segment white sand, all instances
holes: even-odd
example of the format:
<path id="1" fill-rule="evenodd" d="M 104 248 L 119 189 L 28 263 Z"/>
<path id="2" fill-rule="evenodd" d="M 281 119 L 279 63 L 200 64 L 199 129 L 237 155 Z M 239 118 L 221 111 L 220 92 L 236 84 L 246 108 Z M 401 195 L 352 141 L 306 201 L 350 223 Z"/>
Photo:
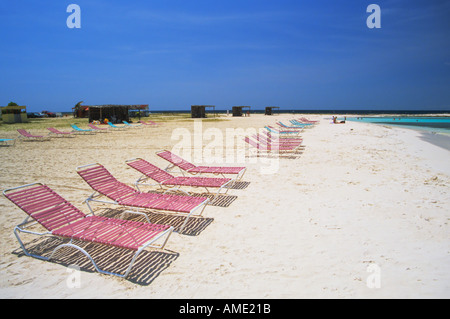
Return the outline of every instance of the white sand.
<path id="1" fill-rule="evenodd" d="M 255 163 L 245 162 L 248 170 L 243 180 L 251 183 L 243 190 L 230 190 L 229 194 L 239 197 L 228 207 L 208 206 L 201 221 L 207 226 L 196 236 L 174 234 L 169 240 L 166 254 L 144 255 L 149 265 L 137 265 L 141 275 L 133 281 L 84 270 L 79 273 L 81 288 L 69 288 L 67 282 L 71 275 L 66 265 L 55 262 L 47 262 L 24 256 L 13 234 L 13 228 L 25 218 L 25 214 L 2 196 L 0 200 L 1 224 L 0 298 L 330 298 L 450 298 L 449 254 L 450 152 L 420 139 L 418 133 L 412 130 L 351 122 L 341 125 L 332 125 L 325 115 L 308 117 L 321 120 L 320 125 L 303 133 L 306 149 L 298 159 L 280 159 L 273 174 L 262 174 L 268 164 L 261 159 Z M 174 128 L 194 129 L 191 121 L 165 124 L 160 130 L 148 129 L 56 140 L 42 143 L 17 142 L 15 147 L 0 148 L 2 167 L 0 189 L 36 182 L 43 182 L 87 213 L 88 209 L 81 201 L 93 192 L 75 172 L 75 166 L 97 162 L 103 164 L 120 180 L 131 183 L 140 176 L 123 162 L 133 157 L 143 157 L 164 168 L 166 163 L 153 153 L 162 148 L 170 149 L 180 141 L 171 139 Z M 277 120 L 287 121 L 292 115 L 272 116 L 254 115 L 249 118 L 231 118 L 227 121 L 203 123 L 202 129 L 219 128 L 224 135 L 227 127 L 243 128 L 250 127 L 260 128 Z M 367 279 L 379 275 L 380 288 L 368 288 Z M 367 271 L 378 268 L 379 273 Z M 209 142 L 203 140 L 203 149 Z"/>

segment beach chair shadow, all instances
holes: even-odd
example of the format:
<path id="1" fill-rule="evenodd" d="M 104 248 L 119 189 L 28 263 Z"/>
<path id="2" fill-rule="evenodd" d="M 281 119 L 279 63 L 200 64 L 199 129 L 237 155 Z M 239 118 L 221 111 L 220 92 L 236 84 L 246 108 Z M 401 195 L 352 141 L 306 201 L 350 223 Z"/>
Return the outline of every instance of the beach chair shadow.
<path id="1" fill-rule="evenodd" d="M 228 207 L 239 197 L 235 195 L 223 194 L 199 193 L 197 193 L 189 192 L 189 196 L 196 197 L 206 197 L 210 200 L 207 206 Z M 162 190 L 153 190 L 148 192 L 159 193 L 164 193 L 164 191 Z"/>
<path id="2" fill-rule="evenodd" d="M 242 181 L 237 181 L 229 185 L 225 186 L 230 189 L 246 189 L 250 184 L 250 182 Z"/>
<path id="3" fill-rule="evenodd" d="M 168 251 L 143 251 L 130 272 L 126 280 L 139 285 L 148 286 L 179 257 L 179 253 Z M 73 241 L 80 247 L 90 252 L 91 257 L 95 258 L 97 265 L 106 271 L 117 272 L 124 272 L 126 271 L 132 257 L 127 249 L 86 242 Z M 88 258 L 77 249 L 69 248 L 65 248 L 56 252 L 50 262 L 67 267 L 77 265 L 77 270 L 95 274 L 96 270 Z M 56 247 L 64 243 L 63 239 L 55 237 L 46 237 L 42 238 L 36 238 L 26 244 L 28 251 L 33 254 L 37 254 L 43 256 L 49 256 Z M 22 249 L 18 248 L 11 253 L 20 257 L 26 256 Z"/>
<path id="4" fill-rule="evenodd" d="M 182 227 L 186 217 L 178 215 L 168 215 L 162 212 L 152 211 L 154 212 L 145 212 L 151 223 L 162 223 L 174 227 L 174 231 L 181 234 L 191 236 L 199 236 L 215 219 L 201 216 L 191 216 L 186 223 L 182 229 Z M 106 207 L 102 208 L 100 207 L 95 210 L 95 214 L 111 218 L 117 218 L 142 222 L 146 222 L 145 217 L 128 213 L 126 208 L 112 208 Z"/>
<path id="5" fill-rule="evenodd" d="M 290 159 L 296 159 L 300 158 L 302 153 L 300 151 L 299 153 L 287 154 L 266 154 L 262 153 L 256 154 L 246 154 L 245 157 L 248 158 L 267 158 Z"/>
<path id="6" fill-rule="evenodd" d="M 216 196 L 206 193 L 201 193 L 197 194 L 191 194 L 191 196 L 195 196 L 208 197 L 211 201 L 207 204 L 211 206 L 222 207 L 228 207 L 239 197 L 234 195 L 220 194 Z"/>
<path id="7" fill-rule="evenodd" d="M 212 218 L 197 216 L 190 218 L 184 226 L 183 225 L 185 218 L 182 216 L 170 215 L 154 213 L 149 213 L 151 220 L 158 220 L 159 223 L 163 223 L 174 227 L 174 231 L 183 235 L 192 236 L 198 236 L 215 220 Z"/>

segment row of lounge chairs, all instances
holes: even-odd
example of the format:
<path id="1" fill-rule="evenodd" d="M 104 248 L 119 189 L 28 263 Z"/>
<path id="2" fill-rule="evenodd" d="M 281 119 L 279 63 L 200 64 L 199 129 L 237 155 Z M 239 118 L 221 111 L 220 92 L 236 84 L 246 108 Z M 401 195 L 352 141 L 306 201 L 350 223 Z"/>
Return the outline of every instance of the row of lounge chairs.
<path id="1" fill-rule="evenodd" d="M 262 154 L 277 155 L 277 156 L 292 155 L 297 154 L 303 151 L 304 147 L 302 144 L 303 140 L 300 136 L 300 133 L 304 131 L 304 129 L 313 127 L 317 122 L 302 118 L 298 120 L 292 120 L 290 121 L 292 125 L 286 125 L 278 120 L 277 125 L 281 128 L 276 128 L 267 124 L 264 128 L 267 130 L 261 133 L 253 135 L 254 136 L 244 138 L 245 142 L 249 144 L 258 156 Z"/>
<path id="2" fill-rule="evenodd" d="M 46 128 L 49 132 L 48 135 L 39 135 L 33 134 L 24 129 L 19 129 L 17 130 L 20 135 L 19 137 L 29 140 L 38 141 L 45 141 L 50 140 L 51 137 L 74 137 L 75 134 L 87 134 L 104 133 L 109 132 L 115 130 L 124 130 L 130 128 L 156 127 L 161 124 L 151 121 L 146 122 L 144 121 L 139 121 L 139 124 L 131 124 L 123 120 L 123 125 L 119 126 L 112 123 L 108 121 L 108 128 L 98 126 L 91 123 L 88 124 L 89 129 L 83 129 L 79 127 L 75 124 L 71 124 L 72 131 L 62 131 L 53 127 Z"/>
<path id="3" fill-rule="evenodd" d="M 186 218 L 177 232 L 182 233 L 189 218 L 194 215 L 201 216 L 211 199 L 207 196 L 195 196 L 188 193 L 167 193 L 175 187 L 177 192 L 181 186 L 223 189 L 229 187 L 231 183 L 241 179 L 246 171 L 246 167 L 219 167 L 197 166 L 166 150 L 161 150 L 156 154 L 170 163 L 166 170 L 162 170 L 144 159 L 137 158 L 126 161 L 128 165 L 144 175 L 135 182 L 136 186 L 146 179 L 153 179 L 166 192 L 143 192 L 118 180 L 102 165 L 97 163 L 80 166 L 76 168 L 77 173 L 95 192 L 85 200 L 91 214 L 85 214 L 45 184 L 34 183 L 3 190 L 3 195 L 27 214 L 26 219 L 14 228 L 14 233 L 25 255 L 45 260 L 51 260 L 58 250 L 68 247 L 75 248 L 84 254 L 92 263 L 98 272 L 127 278 L 139 254 L 148 247 L 164 249 L 170 236 L 175 230 L 174 225 L 157 224 L 151 223 L 147 215 L 139 209 L 150 212 L 155 211 L 171 214 L 180 214 Z M 125 273 L 110 272 L 100 268 L 89 253 L 78 242 L 93 243 L 122 248 L 135 252 Z M 38 236 L 54 236 L 64 241 L 54 248 L 49 256 L 34 254 L 27 249 L 20 236 L 21 232 Z M 127 208 L 126 212 L 144 216 L 147 222 L 129 220 L 97 216 L 91 206 L 91 201 L 116 205 Z M 192 176 L 176 177 L 167 172 L 175 167 Z M 196 176 L 196 174 L 210 173 L 223 176 L 231 174 L 233 178 Z M 36 232 L 29 227 L 37 223 L 46 230 L 43 232 Z"/>

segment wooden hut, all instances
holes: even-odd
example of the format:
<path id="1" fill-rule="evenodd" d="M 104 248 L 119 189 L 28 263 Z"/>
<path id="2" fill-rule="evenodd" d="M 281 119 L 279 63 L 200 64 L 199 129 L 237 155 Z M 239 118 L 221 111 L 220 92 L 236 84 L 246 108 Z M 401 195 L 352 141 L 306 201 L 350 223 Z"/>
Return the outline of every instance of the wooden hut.
<path id="1" fill-rule="evenodd" d="M 279 107 L 271 106 L 269 106 L 265 108 L 265 115 L 273 115 L 273 110 L 275 109 L 279 109 Z"/>
<path id="2" fill-rule="evenodd" d="M 88 111 L 89 122 L 98 121 L 102 122 L 106 119 L 113 123 L 121 123 L 124 121 L 129 121 L 129 110 L 133 110 L 136 109 L 141 108 L 141 105 L 90 105 Z"/>
<path id="3" fill-rule="evenodd" d="M 191 105 L 191 117 L 194 118 L 206 118 L 206 108 L 212 108 L 213 110 L 214 116 L 215 118 L 215 106 L 213 105 Z"/>
<path id="4" fill-rule="evenodd" d="M 249 106 L 233 106 L 232 109 L 232 113 L 233 117 L 238 117 L 243 116 L 243 110 L 244 108 L 248 108 L 248 112 L 250 111 L 251 107 Z"/>

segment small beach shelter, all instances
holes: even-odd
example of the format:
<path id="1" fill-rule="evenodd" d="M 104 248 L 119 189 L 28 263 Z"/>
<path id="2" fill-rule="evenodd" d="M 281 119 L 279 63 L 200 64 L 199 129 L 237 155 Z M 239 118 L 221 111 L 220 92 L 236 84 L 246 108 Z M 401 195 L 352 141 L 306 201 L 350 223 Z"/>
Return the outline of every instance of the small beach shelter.
<path id="1" fill-rule="evenodd" d="M 102 122 L 106 119 L 114 124 L 121 123 L 124 121 L 130 122 L 130 118 L 129 114 L 130 110 L 147 110 L 149 105 L 114 105 L 108 104 L 110 105 L 90 105 L 88 110 L 88 114 L 89 122 L 98 121 Z"/>
<path id="2" fill-rule="evenodd" d="M 2 119 L 4 123 L 10 124 L 17 123 L 23 123 L 28 122 L 28 120 L 26 110 L 26 106 L 6 106 L 4 107 L 0 107 Z"/>
<path id="3" fill-rule="evenodd" d="M 233 106 L 232 109 L 232 113 L 233 117 L 239 117 L 243 115 L 243 110 L 244 108 L 248 108 L 248 111 L 250 111 L 251 107 L 249 106 Z"/>
<path id="4" fill-rule="evenodd" d="M 194 118 L 206 118 L 206 108 L 211 108 L 213 109 L 214 117 L 216 116 L 215 107 L 214 105 L 191 105 L 191 117 Z"/>
<path id="5" fill-rule="evenodd" d="M 120 123 L 124 120 L 129 122 L 129 112 L 130 106 L 126 105 L 90 105 L 89 108 L 89 122 L 98 121 L 102 122 L 104 119 L 108 119 L 109 122 L 116 123 Z"/>
<path id="6" fill-rule="evenodd" d="M 265 108 L 265 115 L 273 115 L 273 110 L 275 109 L 279 109 L 279 107 L 273 106 L 269 106 Z"/>

